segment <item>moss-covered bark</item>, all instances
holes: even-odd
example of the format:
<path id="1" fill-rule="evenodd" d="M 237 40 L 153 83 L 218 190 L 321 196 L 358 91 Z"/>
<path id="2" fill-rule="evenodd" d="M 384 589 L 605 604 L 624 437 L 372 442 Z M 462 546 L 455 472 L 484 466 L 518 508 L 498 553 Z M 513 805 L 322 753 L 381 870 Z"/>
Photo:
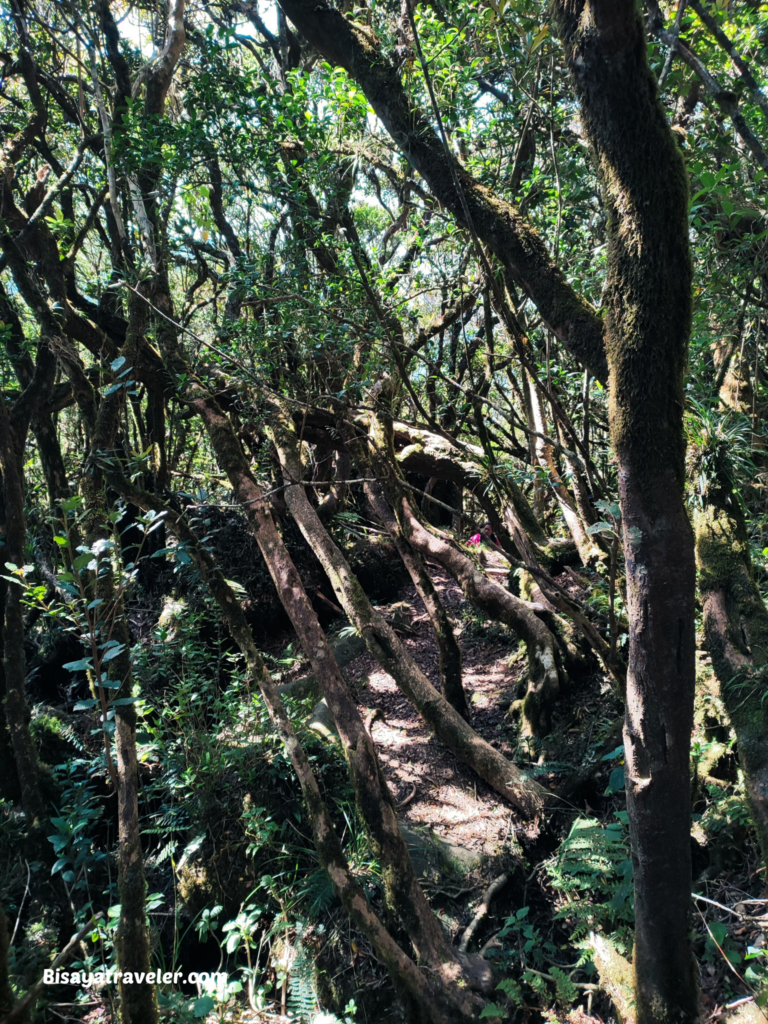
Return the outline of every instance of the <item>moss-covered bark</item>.
<path id="1" fill-rule="evenodd" d="M 433 626 L 438 647 L 441 683 L 443 694 L 452 707 L 468 721 L 470 717 L 466 696 L 462 681 L 462 655 L 448 615 L 422 559 L 407 542 L 400 529 L 397 519 L 377 485 L 365 483 L 365 492 L 374 514 L 388 532 L 410 575 L 414 585 L 425 606 Z"/>
<path id="2" fill-rule="evenodd" d="M 753 576 L 746 527 L 737 497 L 727 485 L 710 494 L 694 516 L 696 551 L 706 644 L 720 688 L 722 697 L 737 739 L 738 756 L 745 774 L 747 790 L 764 859 L 768 862 L 768 702 L 766 698 L 768 675 L 768 613 Z"/>
<path id="3" fill-rule="evenodd" d="M 691 889 L 689 753 L 695 678 L 695 575 L 693 537 L 683 501 L 684 474 L 683 387 L 691 325 L 692 277 L 689 245 L 687 177 L 680 152 L 660 105 L 655 80 L 647 64 L 645 30 L 635 0 L 557 0 L 554 9 L 581 110 L 581 119 L 601 181 L 607 218 L 606 344 L 610 373 L 610 425 L 618 465 L 630 626 L 625 732 L 627 802 L 633 851 L 636 925 L 633 969 L 638 1024 L 698 1020 L 698 985 L 690 943 L 690 893 Z"/>

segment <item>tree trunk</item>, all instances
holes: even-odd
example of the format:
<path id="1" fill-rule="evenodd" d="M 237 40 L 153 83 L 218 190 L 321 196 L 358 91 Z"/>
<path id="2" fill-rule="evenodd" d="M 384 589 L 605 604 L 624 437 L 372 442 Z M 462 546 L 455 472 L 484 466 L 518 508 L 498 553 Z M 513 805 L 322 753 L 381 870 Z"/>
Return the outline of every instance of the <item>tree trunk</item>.
<path id="1" fill-rule="evenodd" d="M 745 775 L 746 787 L 764 859 L 768 863 L 768 706 L 763 676 L 768 660 L 768 612 L 753 577 L 746 526 L 738 498 L 728 484 L 710 493 L 694 517 L 699 583 L 706 643 L 724 703 L 737 739 L 738 756 Z"/>
<path id="2" fill-rule="evenodd" d="M 9 974 L 9 958 L 10 938 L 8 932 L 8 920 L 1 906 L 0 909 L 0 1020 L 4 1019 L 14 1006 L 14 999 Z"/>
<path id="3" fill-rule="evenodd" d="M 691 266 L 688 237 L 688 189 L 683 161 L 658 100 L 656 83 L 647 65 L 645 33 L 634 0 L 558 0 L 557 15 L 569 66 L 581 106 L 582 122 L 598 168 L 608 217 L 608 262 L 606 292 L 606 332 L 611 394 L 611 435 L 617 458 L 627 576 L 630 631 L 625 734 L 627 798 L 634 868 L 636 928 L 633 969 L 638 1023 L 693 1022 L 698 1018 L 697 978 L 690 943 L 691 874 L 689 748 L 693 717 L 695 662 L 695 574 L 693 537 L 683 501 L 684 475 L 683 388 L 691 324 Z"/>
<path id="4" fill-rule="evenodd" d="M 25 815 L 31 855 L 45 860 L 48 852 L 43 841 L 42 831 L 48 815 L 41 789 L 38 759 L 29 726 L 30 716 L 25 693 L 27 669 L 24 643 L 23 586 L 9 582 L 5 589 L 2 650 L 5 687 L 4 708 L 21 791 L 21 800 Z M 5 544 L 2 549 L 3 561 L 21 567 L 24 563 L 25 535 L 23 485 L 19 443 L 5 399 L 0 396 L 0 451 L 5 519 Z M 4 564 L 2 574 L 9 574 Z"/>
<path id="5" fill-rule="evenodd" d="M 389 533 L 396 548 L 430 617 L 438 646 L 441 684 L 444 697 L 459 714 L 469 722 L 470 714 L 462 679 L 462 655 L 448 615 L 422 559 L 412 548 L 403 535 L 394 513 L 377 484 L 365 483 L 364 488 L 373 513 Z"/>
<path id="6" fill-rule="evenodd" d="M 316 528 L 310 523 L 309 513 L 313 512 L 301 486 L 286 487 L 286 499 L 300 526 L 324 568 L 350 620 L 355 623 L 372 655 L 390 675 L 444 744 L 461 760 L 475 770 L 492 788 L 529 814 L 540 807 L 547 794 L 543 788 L 523 778 L 523 773 L 478 735 L 437 691 L 405 649 L 392 628 L 373 607 L 343 556 L 315 516 Z M 294 425 L 287 416 L 276 427 L 280 455 L 287 460 L 288 479 L 301 478 L 297 454 L 292 455 L 286 440 Z M 300 507 L 302 497 L 306 507 Z"/>

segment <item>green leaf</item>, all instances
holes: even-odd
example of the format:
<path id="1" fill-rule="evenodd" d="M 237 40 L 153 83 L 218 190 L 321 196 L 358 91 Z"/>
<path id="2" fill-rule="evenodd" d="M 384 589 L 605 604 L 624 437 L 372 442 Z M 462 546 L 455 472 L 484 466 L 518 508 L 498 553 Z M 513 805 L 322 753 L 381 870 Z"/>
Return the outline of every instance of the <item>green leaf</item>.
<path id="1" fill-rule="evenodd" d="M 125 356 L 121 356 L 113 360 L 111 364 L 111 369 L 116 372 L 125 364 L 126 360 Z"/>
<path id="2" fill-rule="evenodd" d="M 599 533 L 606 532 L 613 533 L 614 529 L 612 525 L 606 521 L 600 521 L 587 528 L 587 534 L 592 535 Z"/>
<path id="3" fill-rule="evenodd" d="M 84 671 L 89 671 L 92 667 L 92 660 L 89 656 L 82 659 L 64 664 L 63 667 L 71 672 Z"/>
<path id="4" fill-rule="evenodd" d="M 104 689 L 111 689 L 118 690 L 122 684 L 120 680 L 115 680 L 104 677 L 101 680 L 99 685 Z"/>
<path id="5" fill-rule="evenodd" d="M 12 577 L 0 574 L 0 578 L 20 586 L 24 589 L 25 587 L 25 583 L 17 577 Z"/>
<path id="6" fill-rule="evenodd" d="M 74 705 L 73 711 L 88 710 L 98 705 L 98 701 L 93 698 L 81 701 Z"/>
<path id="7" fill-rule="evenodd" d="M 194 1001 L 192 1005 L 193 1015 L 197 1018 L 202 1018 L 208 1015 L 215 1007 L 215 1002 L 210 996 L 206 995 Z"/>
<path id="8" fill-rule="evenodd" d="M 111 648 L 102 656 L 102 664 L 110 661 L 122 653 L 125 649 L 125 645 L 119 645 Z"/>
<path id="9" fill-rule="evenodd" d="M 481 1019 L 492 1017 L 506 1017 L 507 1011 L 505 1007 L 499 1004 L 489 1003 L 483 1009 L 479 1015 L 480 1020 Z"/>
<path id="10" fill-rule="evenodd" d="M 624 746 L 625 745 L 621 744 L 608 754 L 604 755 L 601 759 L 603 762 L 611 760 L 615 760 L 618 756 L 623 756 L 624 752 Z"/>

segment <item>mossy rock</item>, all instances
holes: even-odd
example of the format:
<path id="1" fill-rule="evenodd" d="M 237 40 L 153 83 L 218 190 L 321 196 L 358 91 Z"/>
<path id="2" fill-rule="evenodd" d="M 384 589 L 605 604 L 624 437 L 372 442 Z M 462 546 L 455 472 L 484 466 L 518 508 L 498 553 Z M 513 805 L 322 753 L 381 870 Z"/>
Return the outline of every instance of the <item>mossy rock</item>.
<path id="1" fill-rule="evenodd" d="M 362 637 L 356 634 L 352 634 L 341 638 L 336 638 L 329 643 L 338 665 L 342 669 L 366 650 L 365 643 Z M 290 698 L 295 700 L 307 697 L 314 693 L 319 693 L 319 688 L 315 674 L 308 674 L 277 687 L 277 691 L 281 696 Z"/>
<path id="2" fill-rule="evenodd" d="M 313 708 L 307 724 L 308 729 L 320 736 L 321 738 L 330 742 L 336 742 L 338 739 L 338 734 L 332 714 L 325 700 L 321 699 Z"/>
<path id="3" fill-rule="evenodd" d="M 442 877 L 447 876 L 458 879 L 464 879 L 481 867 L 484 859 L 481 853 L 450 843 L 429 829 L 418 829 L 401 822 L 400 829 L 408 847 L 417 876 L 436 882 Z"/>

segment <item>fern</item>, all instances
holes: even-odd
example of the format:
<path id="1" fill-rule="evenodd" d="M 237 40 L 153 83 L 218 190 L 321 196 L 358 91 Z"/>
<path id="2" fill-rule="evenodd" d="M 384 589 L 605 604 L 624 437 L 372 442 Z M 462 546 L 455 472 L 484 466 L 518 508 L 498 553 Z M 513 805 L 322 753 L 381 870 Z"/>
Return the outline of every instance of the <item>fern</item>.
<path id="1" fill-rule="evenodd" d="M 324 869 L 318 868 L 309 875 L 304 883 L 297 892 L 298 899 L 304 904 L 307 916 L 311 920 L 316 920 L 324 915 L 329 908 L 334 897 L 334 890 L 329 876 Z"/>
<path id="2" fill-rule="evenodd" d="M 290 986 L 287 1002 L 287 1006 L 292 1016 L 305 1024 L 309 1024 L 318 1008 L 314 971 L 314 960 L 309 950 L 302 943 L 302 937 L 306 928 L 300 921 L 297 925 L 293 960 L 291 965 Z"/>
<path id="3" fill-rule="evenodd" d="M 547 872 L 554 888 L 566 896 L 566 903 L 556 916 L 561 919 L 570 918 L 574 925 L 574 938 L 582 937 L 595 927 L 602 926 L 613 929 L 631 923 L 634 917 L 632 901 L 632 865 L 629 856 L 625 812 L 618 812 L 619 821 L 604 827 L 596 819 L 580 818 L 574 822 L 556 857 L 547 864 Z"/>

